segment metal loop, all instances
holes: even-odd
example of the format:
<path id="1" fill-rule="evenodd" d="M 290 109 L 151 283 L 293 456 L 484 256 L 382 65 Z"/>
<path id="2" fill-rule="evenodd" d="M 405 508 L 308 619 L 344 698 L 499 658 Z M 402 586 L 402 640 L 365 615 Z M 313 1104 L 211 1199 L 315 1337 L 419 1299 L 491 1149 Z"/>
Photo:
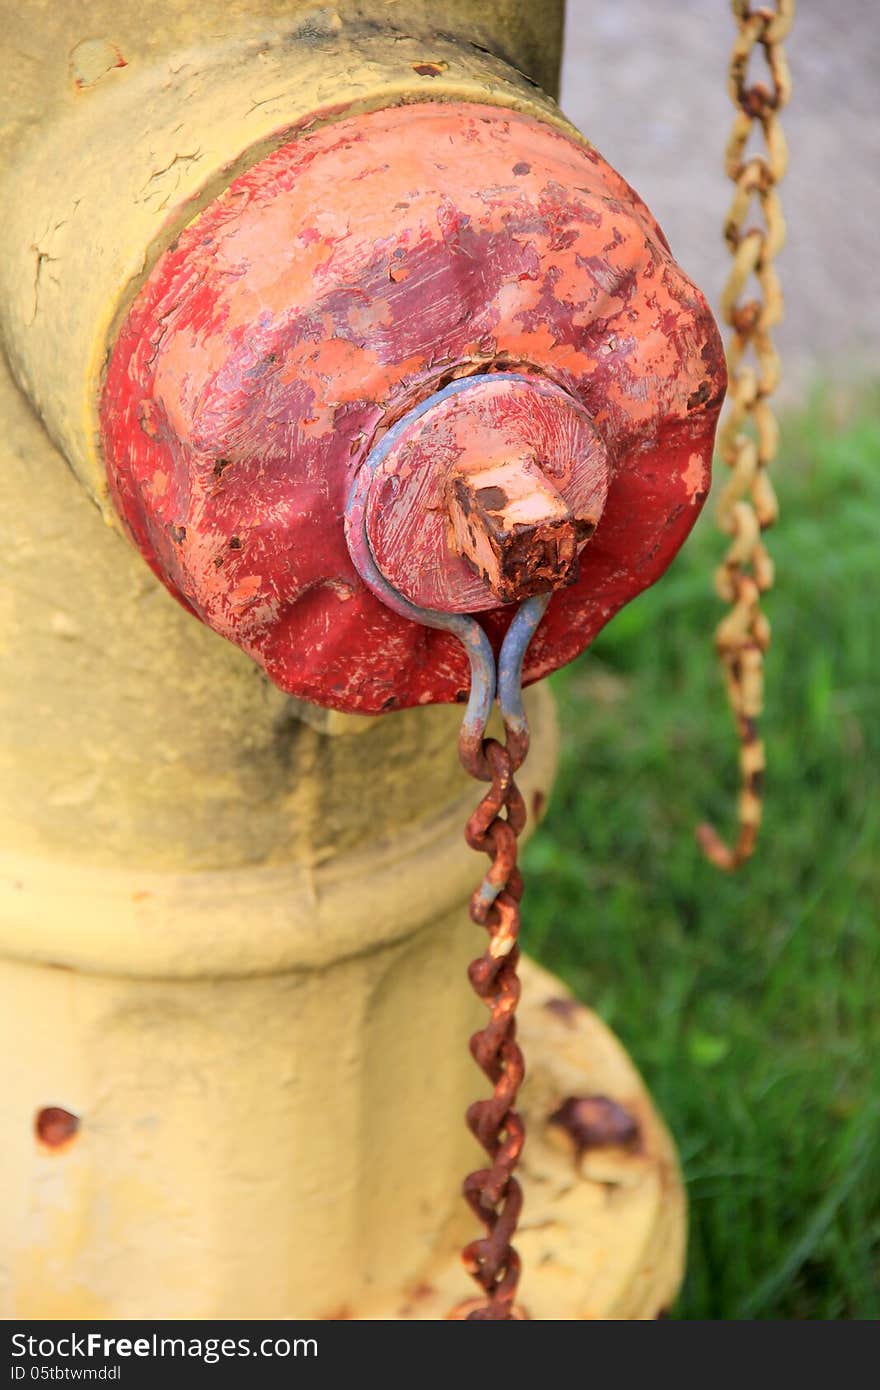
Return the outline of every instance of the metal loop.
<path id="1" fill-rule="evenodd" d="M 514 771 L 520 764 L 529 738 L 521 691 L 522 665 L 527 648 L 550 602 L 551 592 L 534 596 L 521 603 L 502 644 L 497 672 L 491 642 L 479 621 L 470 614 L 448 613 L 415 605 L 388 582 L 376 561 L 367 526 L 367 500 L 372 482 L 389 449 L 400 432 L 427 407 L 423 403 L 397 423 L 369 455 L 360 469 L 350 491 L 345 518 L 347 530 L 362 539 L 362 546 L 350 546 L 352 558 L 364 583 L 388 607 L 409 620 L 434 629 L 451 632 L 459 639 L 467 654 L 470 667 L 470 690 L 459 739 L 459 755 L 466 770 L 478 780 L 491 782 L 494 774 L 482 745 L 497 689 Z M 475 378 L 467 378 L 448 386 L 443 394 L 451 394 L 472 383 Z"/>

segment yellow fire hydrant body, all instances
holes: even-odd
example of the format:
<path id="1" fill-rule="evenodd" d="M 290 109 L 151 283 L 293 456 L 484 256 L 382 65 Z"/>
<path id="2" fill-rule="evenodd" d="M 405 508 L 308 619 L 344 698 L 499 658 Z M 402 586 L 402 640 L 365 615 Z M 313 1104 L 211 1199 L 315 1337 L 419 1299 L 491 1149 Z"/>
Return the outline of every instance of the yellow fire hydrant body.
<path id="1" fill-rule="evenodd" d="M 4 219 L 0 232 L 0 316 L 5 354 L 0 381 L 0 471 L 10 535 L 1 627 L 5 652 L 0 909 L 0 1042 L 8 1063 L 0 1116 L 0 1310 L 5 1317 L 438 1317 L 469 1291 L 455 1251 L 472 1231 L 459 1180 L 479 1159 L 461 1116 L 482 1085 L 465 1040 L 482 1020 L 464 974 L 479 946 L 463 905 L 479 873 L 460 833 L 475 794 L 455 762 L 456 708 L 417 709 L 378 720 L 313 711 L 276 690 L 246 656 L 183 612 L 112 525 L 97 437 L 99 382 L 115 326 L 158 254 L 203 205 L 309 112 L 333 101 L 368 109 L 406 98 L 415 60 L 430 56 L 438 90 L 563 120 L 530 79 L 553 88 L 561 33 L 560 7 L 460 2 L 407 4 L 406 33 L 388 37 L 389 6 L 156 0 L 148 20 L 131 0 L 100 0 L 83 8 L 32 1 L 4 14 L 6 88 L 1 97 Z M 674 1296 L 682 1267 L 684 1208 L 673 1148 L 635 1072 L 609 1033 L 534 966 L 526 972 L 522 1032 L 529 1058 L 522 1302 L 532 1317 L 653 1317 Z M 638 1141 L 573 1153 L 547 1120 L 572 1095 L 609 1095 L 637 1119 Z M 556 736 L 550 694 L 537 687 L 529 700 L 534 742 L 523 786 L 530 806 L 552 783 Z"/>

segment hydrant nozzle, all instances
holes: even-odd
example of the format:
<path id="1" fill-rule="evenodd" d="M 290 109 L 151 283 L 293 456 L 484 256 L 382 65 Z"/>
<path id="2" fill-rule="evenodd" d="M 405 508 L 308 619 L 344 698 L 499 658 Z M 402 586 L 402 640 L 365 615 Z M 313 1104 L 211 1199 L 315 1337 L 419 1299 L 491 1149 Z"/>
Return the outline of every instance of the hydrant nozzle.
<path id="1" fill-rule="evenodd" d="M 363 466 L 373 472 L 366 512 L 366 535 L 379 570 L 392 587 L 417 606 L 443 612 L 477 613 L 567 585 L 577 578 L 578 554 L 597 527 L 607 494 L 609 473 L 606 451 L 585 409 L 558 386 L 526 373 L 498 372 L 461 378 L 421 403 L 384 435 Z M 360 531 L 347 537 L 356 564 L 363 544 Z"/>

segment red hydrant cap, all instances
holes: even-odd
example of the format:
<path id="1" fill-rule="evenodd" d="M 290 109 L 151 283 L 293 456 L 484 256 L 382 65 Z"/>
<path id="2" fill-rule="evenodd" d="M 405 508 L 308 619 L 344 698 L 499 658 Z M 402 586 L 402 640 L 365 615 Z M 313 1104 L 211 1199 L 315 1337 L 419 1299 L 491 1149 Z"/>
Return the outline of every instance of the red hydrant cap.
<path id="1" fill-rule="evenodd" d="M 534 584 L 560 584 L 526 657 L 525 680 L 534 681 L 579 653 L 616 610 L 664 571 L 695 521 L 708 487 L 712 443 L 726 379 L 720 342 L 706 303 L 673 261 L 662 233 L 638 197 L 597 153 L 556 128 L 502 108 L 429 102 L 358 114 L 305 130 L 248 171 L 191 223 L 158 262 L 132 306 L 111 354 L 102 401 L 103 442 L 113 499 L 135 543 L 172 593 L 209 625 L 245 649 L 286 692 L 338 709 L 364 712 L 462 698 L 468 662 L 452 636 L 419 626 L 385 607 L 360 580 L 342 525 L 346 502 L 359 469 L 396 423 L 409 416 L 413 432 L 385 455 L 369 509 L 370 539 L 386 573 L 418 600 L 478 612 L 496 644 L 510 621 L 514 598 Z M 471 376 L 481 383 L 438 400 L 450 383 Z"/>

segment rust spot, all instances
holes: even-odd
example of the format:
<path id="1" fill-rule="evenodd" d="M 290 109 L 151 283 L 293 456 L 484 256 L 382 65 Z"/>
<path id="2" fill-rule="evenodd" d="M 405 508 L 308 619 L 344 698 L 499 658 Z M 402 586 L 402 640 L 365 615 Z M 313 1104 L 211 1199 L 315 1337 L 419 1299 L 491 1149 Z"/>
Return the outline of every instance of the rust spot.
<path id="1" fill-rule="evenodd" d="M 522 176 L 531 172 L 531 165 L 524 161 L 518 161 L 513 167 L 512 171 L 515 175 Z"/>
<path id="2" fill-rule="evenodd" d="M 545 1009 L 559 1018 L 570 1028 L 574 1028 L 576 1019 L 583 1011 L 583 1006 L 575 999 L 568 997 L 558 997 L 547 1000 L 544 1005 Z"/>
<path id="3" fill-rule="evenodd" d="M 446 1320 L 492 1320 L 493 1315 L 486 1310 L 485 1300 L 480 1298 L 473 1298 L 460 1303 L 447 1314 Z M 522 1304 L 513 1304 L 508 1311 L 507 1320 L 530 1320 L 528 1313 Z"/>
<path id="4" fill-rule="evenodd" d="M 546 806 L 547 798 L 543 790 L 538 789 L 534 792 L 532 800 L 532 816 L 533 820 L 538 821 L 541 817 Z"/>
<path id="5" fill-rule="evenodd" d="M 80 1118 L 62 1107 L 50 1106 L 39 1110 L 35 1116 L 34 1127 L 36 1136 L 40 1144 L 55 1151 L 68 1147 L 79 1129 Z"/>
<path id="6" fill-rule="evenodd" d="M 688 397 L 687 404 L 687 410 L 690 412 L 706 402 L 709 397 L 711 389 L 711 384 L 707 381 L 703 381 L 699 387 Z"/>
<path id="7" fill-rule="evenodd" d="M 230 537 L 229 544 L 229 548 L 233 550 L 240 550 L 242 547 L 242 542 L 239 536 L 235 535 Z"/>
<path id="8" fill-rule="evenodd" d="M 508 503 L 509 499 L 504 489 L 498 486 L 489 486 L 476 489 L 476 499 L 482 507 L 493 511 L 501 509 Z"/>
<path id="9" fill-rule="evenodd" d="M 537 463 L 525 457 L 478 468 L 457 465 L 448 487 L 447 506 L 452 528 L 450 547 L 484 578 L 497 598 L 504 604 L 570 582 L 577 575 L 578 543 L 577 525 L 567 504 Z"/>
<path id="10" fill-rule="evenodd" d="M 218 458 L 215 462 L 213 468 L 213 475 L 218 478 L 222 475 L 223 471 L 229 466 L 230 460 L 223 458 Z"/>
<path id="11" fill-rule="evenodd" d="M 588 1097 L 568 1097 L 551 1116 L 549 1122 L 565 1130 L 574 1142 L 578 1156 L 590 1149 L 612 1147 L 635 1148 L 641 1138 L 638 1122 L 621 1104 L 605 1096 L 599 1095 Z"/>
<path id="12" fill-rule="evenodd" d="M 140 403 L 138 417 L 141 430 L 148 438 L 154 439 L 158 437 L 158 428 L 155 419 L 155 406 L 153 402 L 149 400 L 145 400 Z"/>
<path id="13" fill-rule="evenodd" d="M 434 78 L 442 74 L 448 67 L 448 63 L 442 61 L 440 62 L 429 62 L 417 63 L 412 65 L 413 69 L 418 75 L 426 77 Z"/>
<path id="14" fill-rule="evenodd" d="M 172 540 L 177 544 L 179 544 L 186 539 L 187 532 L 185 526 L 172 524 L 169 528 Z"/>

